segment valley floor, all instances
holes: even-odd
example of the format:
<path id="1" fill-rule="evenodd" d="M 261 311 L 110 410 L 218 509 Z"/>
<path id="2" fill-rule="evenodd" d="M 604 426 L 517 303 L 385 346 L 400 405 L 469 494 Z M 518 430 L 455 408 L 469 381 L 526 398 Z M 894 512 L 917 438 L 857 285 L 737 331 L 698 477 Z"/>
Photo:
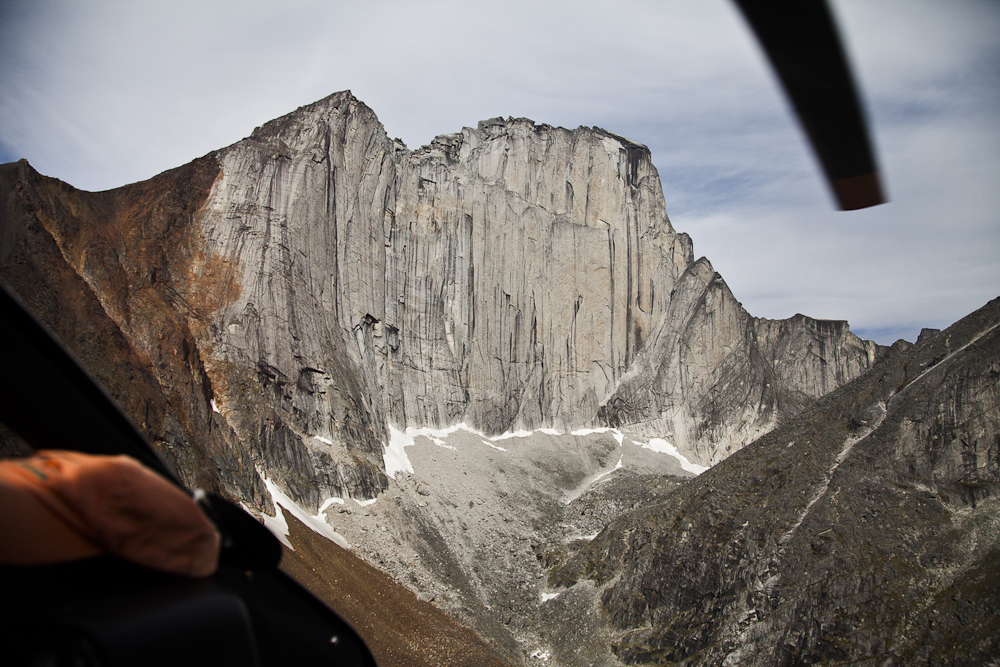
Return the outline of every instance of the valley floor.
<path id="1" fill-rule="evenodd" d="M 314 530 L 308 530 L 285 509 L 289 545 L 283 567 L 345 617 L 364 636 L 383 665 L 617 665 L 593 583 L 561 580 L 559 567 L 570 545 L 594 538 L 608 522 L 637 507 L 652 504 L 692 476 L 665 443 L 635 441 L 620 432 L 608 430 L 564 434 L 537 432 L 490 440 L 468 430 L 456 429 L 443 434 L 411 431 L 399 470 L 375 503 L 335 498 L 318 517 L 304 517 Z M 338 540 L 350 543 L 348 552 L 316 532 L 319 521 L 336 530 Z M 266 518 L 266 522 L 280 530 L 281 520 Z"/>

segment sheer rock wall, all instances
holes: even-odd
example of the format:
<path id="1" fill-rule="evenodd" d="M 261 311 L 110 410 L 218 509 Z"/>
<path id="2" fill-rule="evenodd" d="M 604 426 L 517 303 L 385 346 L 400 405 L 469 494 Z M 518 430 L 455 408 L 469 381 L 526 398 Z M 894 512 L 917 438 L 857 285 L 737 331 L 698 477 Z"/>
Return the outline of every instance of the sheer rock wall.
<path id="1" fill-rule="evenodd" d="M 695 261 L 690 238 L 674 231 L 667 217 L 659 179 L 645 147 L 597 128 L 562 129 L 518 119 L 485 121 L 413 151 L 388 137 L 373 111 L 344 91 L 266 124 L 248 138 L 154 179 L 103 193 L 84 193 L 36 174 L 24 163 L 8 197 L 25 203 L 42 222 L 26 234 L 52 238 L 64 260 L 102 306 L 105 325 L 117 329 L 168 398 L 169 414 L 184 426 L 184 438 L 165 427 L 148 433 L 191 479 L 208 476 L 237 496 L 243 484 L 223 464 L 202 465 L 185 453 L 192 448 L 243 451 L 238 474 L 272 478 L 294 498 L 313 508 L 330 495 L 371 498 L 386 486 L 381 457 L 388 426 L 445 426 L 463 421 L 488 433 L 544 427 L 568 429 L 607 423 L 671 440 L 690 458 L 707 463 L 719 461 L 819 395 L 869 368 L 879 350 L 851 335 L 845 323 L 824 323 L 799 316 L 779 323 L 750 318 L 706 259 Z M 34 270 L 7 260 L 3 277 L 30 284 Z M 27 224 L 22 210 L 8 205 L 5 228 Z M 196 444 L 219 437 L 219 446 Z"/>
<path id="2" fill-rule="evenodd" d="M 375 423 L 441 427 L 463 421 L 488 433 L 547 426 L 561 428 L 611 423 L 670 438 L 695 459 L 713 463 L 773 427 L 782 414 L 858 375 L 875 361 L 877 347 L 850 334 L 845 324 L 798 317 L 785 323 L 751 319 L 705 259 L 694 262 L 691 240 L 670 226 L 657 174 L 645 147 L 599 129 L 565 130 L 518 119 L 491 119 L 412 152 L 386 136 L 372 111 L 344 92 L 265 125 L 246 140 L 220 153 L 224 175 L 206 206 L 205 232 L 216 250 L 257 278 L 220 317 L 230 324 L 264 312 L 261 329 L 278 332 L 311 309 L 324 323 L 298 328 L 292 338 L 304 350 L 328 335 L 334 323 L 350 338 L 346 349 L 361 374 Z M 304 372 L 287 341 L 228 325 L 219 328 L 217 350 L 224 358 L 269 358 L 290 378 Z M 305 299 L 295 309 L 273 305 L 280 294 Z M 287 240 L 269 245 L 259 241 L 275 227 Z M 316 434 L 328 433 L 330 425 L 317 424 Z"/>

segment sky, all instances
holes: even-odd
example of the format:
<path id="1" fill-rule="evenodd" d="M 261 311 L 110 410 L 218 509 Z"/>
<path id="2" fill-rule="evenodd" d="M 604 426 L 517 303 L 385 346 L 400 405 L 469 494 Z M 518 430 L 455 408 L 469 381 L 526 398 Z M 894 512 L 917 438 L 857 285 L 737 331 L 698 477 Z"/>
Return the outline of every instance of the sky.
<path id="1" fill-rule="evenodd" d="M 707 256 L 751 315 L 782 319 L 800 313 L 822 319 L 847 319 L 855 333 L 887 345 L 901 337 L 913 342 L 922 327 L 943 328 L 1000 294 L 1000 2 L 993 0 L 835 0 L 831 3 L 860 85 L 890 203 L 863 211 L 837 212 L 815 161 L 763 56 L 733 4 L 727 0 L 636 0 L 556 2 L 239 0 L 235 1 L 0 0 L 0 163 L 26 158 L 36 170 L 87 190 L 107 189 L 144 179 L 242 139 L 256 126 L 346 88 L 375 111 L 388 133 L 414 148 L 487 118 L 513 116 L 564 127 L 599 126 L 648 146 L 660 175 L 673 228 L 692 236 L 696 256 Z"/>

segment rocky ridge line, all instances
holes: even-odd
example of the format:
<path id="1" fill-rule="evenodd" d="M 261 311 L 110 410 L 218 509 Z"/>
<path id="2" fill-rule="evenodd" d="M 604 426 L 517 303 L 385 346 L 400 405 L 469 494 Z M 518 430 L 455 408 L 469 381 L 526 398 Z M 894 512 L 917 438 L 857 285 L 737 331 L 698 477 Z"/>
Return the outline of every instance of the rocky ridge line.
<path id="1" fill-rule="evenodd" d="M 611 626 L 615 655 L 626 664 L 668 663 L 684 665 L 863 664 L 989 664 L 1000 656 L 998 590 L 1000 451 L 1000 300 L 995 300 L 944 331 L 924 338 L 916 347 L 899 342 L 867 374 L 816 401 L 815 405 L 668 496 L 661 505 L 638 509 L 609 524 L 593 541 L 579 547 L 566 565 L 552 573 L 564 586 L 589 579 L 596 583 Z"/>

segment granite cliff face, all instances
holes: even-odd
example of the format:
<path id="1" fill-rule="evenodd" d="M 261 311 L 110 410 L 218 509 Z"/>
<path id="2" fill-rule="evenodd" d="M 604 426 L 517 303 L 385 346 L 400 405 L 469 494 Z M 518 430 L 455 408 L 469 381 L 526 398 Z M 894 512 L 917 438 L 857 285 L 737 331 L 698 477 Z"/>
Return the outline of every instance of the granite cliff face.
<path id="1" fill-rule="evenodd" d="M 25 163 L 3 167 L 7 193 L 0 272 L 48 321 L 61 322 L 87 302 L 95 323 L 78 320 L 62 332 L 73 348 L 99 329 L 110 331 L 127 351 L 123 359 L 96 348 L 88 352 L 99 376 L 141 376 L 150 389 L 139 406 L 125 385 L 115 394 L 184 475 L 260 506 L 261 476 L 273 479 L 295 499 L 315 508 L 328 496 L 370 498 L 386 487 L 381 454 L 388 426 L 448 426 L 462 421 L 489 434 L 542 427 L 621 426 L 647 437 L 665 437 L 693 460 L 713 464 L 873 364 L 879 349 L 849 333 L 846 324 L 798 317 L 777 323 L 751 318 L 705 259 L 694 261 L 691 240 L 672 229 L 647 148 L 600 129 L 558 129 L 523 119 L 492 119 L 414 151 L 388 138 L 372 111 L 345 91 L 257 128 L 250 138 L 146 182 L 103 193 L 85 193 L 37 174 Z"/>
<path id="2" fill-rule="evenodd" d="M 202 225 L 210 248 L 252 278 L 238 299 L 218 311 L 215 356 L 268 362 L 292 378 L 302 371 L 282 334 L 291 326 L 300 348 L 329 336 L 331 326 L 350 336 L 348 355 L 360 371 L 373 414 L 396 425 L 445 426 L 464 421 L 488 433 L 545 426 L 577 426 L 589 422 L 666 307 L 675 281 L 691 261 L 691 243 L 671 229 L 647 149 L 602 131 L 538 126 L 527 120 L 488 121 L 413 152 L 387 138 L 372 111 L 342 93 L 258 129 L 250 139 L 220 153 L 223 174 L 206 203 Z M 305 312 L 324 319 L 295 326 Z M 322 366 L 315 352 L 303 350 L 303 359 Z"/>
<path id="3" fill-rule="evenodd" d="M 609 398 L 602 403 L 597 420 L 651 437 L 665 437 L 692 459 L 712 465 L 768 431 L 815 399 L 856 377 L 872 366 L 881 351 L 874 343 L 857 338 L 843 321 L 823 321 L 797 315 L 787 320 L 753 319 L 738 303 L 719 274 L 702 258 L 688 267 L 671 295 L 667 311 L 645 346 Z"/>
<path id="4" fill-rule="evenodd" d="M 827 395 L 788 422 L 669 495 L 662 504 L 642 508 L 614 521 L 551 575 L 565 585 L 589 579 L 596 581 L 603 609 L 607 611 L 615 656 L 625 664 L 740 665 L 811 664 L 994 664 L 1000 654 L 1000 526 L 997 513 L 1000 482 L 1000 299 L 913 347 L 900 341 L 866 375 Z"/>

